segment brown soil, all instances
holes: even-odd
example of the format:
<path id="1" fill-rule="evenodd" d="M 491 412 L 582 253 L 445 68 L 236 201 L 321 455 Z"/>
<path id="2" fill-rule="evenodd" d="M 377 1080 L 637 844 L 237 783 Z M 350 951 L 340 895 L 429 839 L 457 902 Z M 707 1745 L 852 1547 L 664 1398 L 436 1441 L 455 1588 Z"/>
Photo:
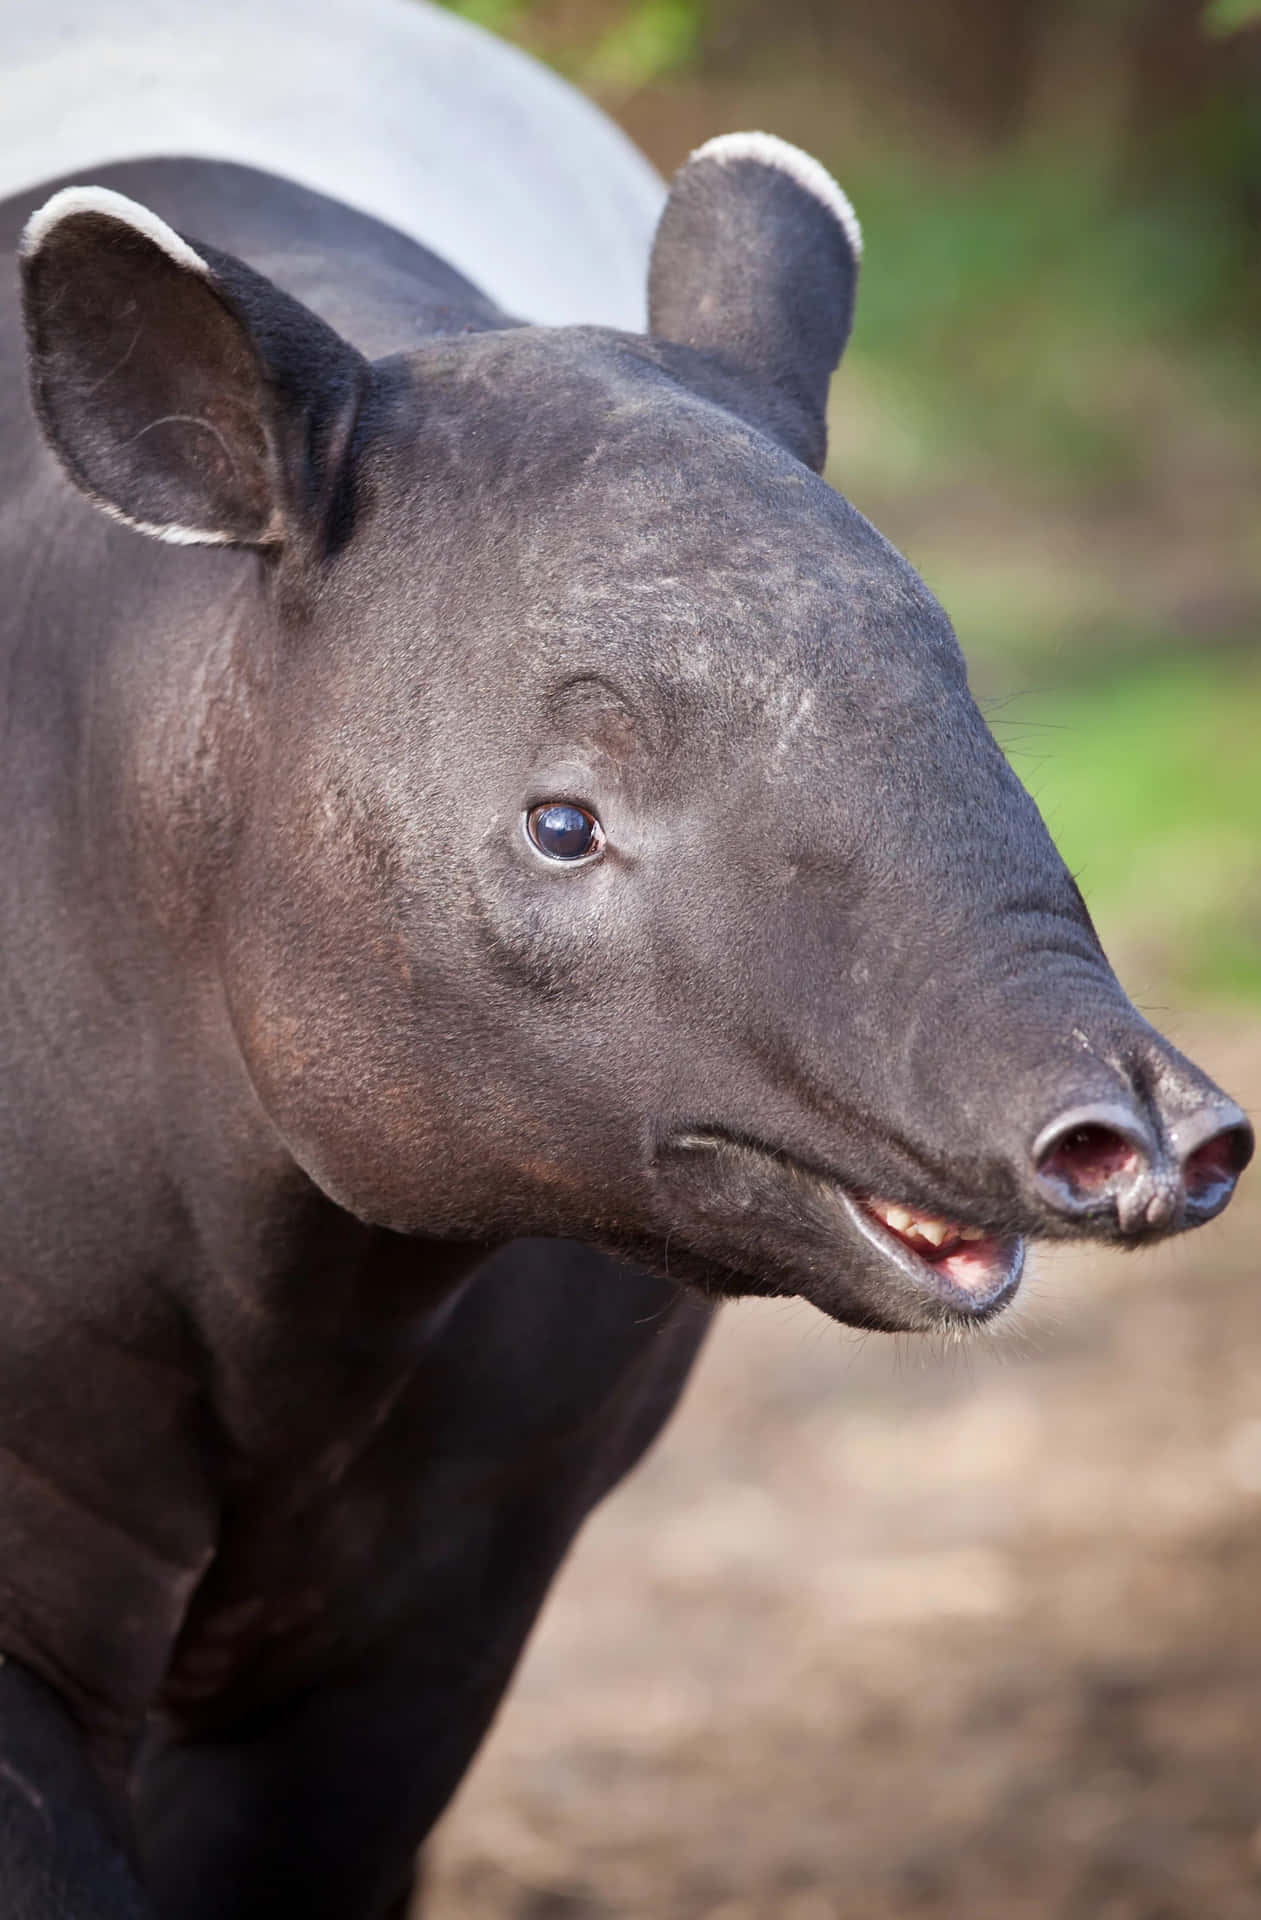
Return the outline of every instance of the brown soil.
<path id="1" fill-rule="evenodd" d="M 428 1913 L 438 1920 L 1212 1920 L 1261 1918 L 1261 1180 L 1256 1174 L 1224 1222 L 1148 1256 L 1044 1254 L 1019 1304 L 991 1334 L 948 1350 L 846 1333 L 799 1303 L 729 1308 L 666 1441 L 592 1522 L 555 1592 L 501 1723 L 435 1844 Z M 1261 1106 L 1261 1025 L 1179 1035 L 1243 1099 Z"/>

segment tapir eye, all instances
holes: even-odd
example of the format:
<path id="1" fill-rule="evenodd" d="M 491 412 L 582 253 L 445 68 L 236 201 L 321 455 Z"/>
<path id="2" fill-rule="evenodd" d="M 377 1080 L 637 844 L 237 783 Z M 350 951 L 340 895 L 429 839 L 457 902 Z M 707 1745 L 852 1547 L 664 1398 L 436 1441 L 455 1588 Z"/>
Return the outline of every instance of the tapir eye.
<path id="1" fill-rule="evenodd" d="M 598 852 L 604 843 L 604 834 L 598 818 L 585 809 L 569 803 L 549 802 L 532 808 L 526 816 L 526 830 L 533 844 L 548 858 L 559 861 L 576 861 L 588 858 Z"/>

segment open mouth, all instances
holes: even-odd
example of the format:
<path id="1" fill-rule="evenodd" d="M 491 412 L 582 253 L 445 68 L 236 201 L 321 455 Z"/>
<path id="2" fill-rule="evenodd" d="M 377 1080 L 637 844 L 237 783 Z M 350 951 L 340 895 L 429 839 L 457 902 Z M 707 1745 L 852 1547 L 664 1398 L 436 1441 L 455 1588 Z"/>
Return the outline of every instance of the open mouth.
<path id="1" fill-rule="evenodd" d="M 902 1264 L 910 1262 L 937 1288 L 944 1304 L 960 1308 L 971 1318 L 982 1317 L 997 1310 L 1014 1293 L 1023 1269 L 1025 1246 L 1023 1235 L 999 1234 L 939 1217 L 918 1213 L 903 1205 L 873 1198 L 859 1202 L 837 1189 L 853 1221 L 866 1238 Z"/>
<path id="2" fill-rule="evenodd" d="M 1014 1296 L 1024 1267 L 1024 1236 L 956 1221 L 873 1196 L 857 1197 L 829 1171 L 807 1165 L 785 1152 L 708 1127 L 676 1134 L 673 1145 L 687 1153 L 708 1152 L 727 1170 L 741 1213 L 772 1201 L 777 1215 L 782 1194 L 799 1218 L 803 1201 L 816 1225 L 831 1221 L 828 1239 L 835 1239 L 838 1210 L 859 1239 L 866 1259 L 855 1246 L 847 1262 L 841 1245 L 834 1280 L 829 1280 L 812 1260 L 802 1294 L 838 1317 L 864 1324 L 913 1329 L 945 1324 L 978 1323 L 997 1313 Z"/>

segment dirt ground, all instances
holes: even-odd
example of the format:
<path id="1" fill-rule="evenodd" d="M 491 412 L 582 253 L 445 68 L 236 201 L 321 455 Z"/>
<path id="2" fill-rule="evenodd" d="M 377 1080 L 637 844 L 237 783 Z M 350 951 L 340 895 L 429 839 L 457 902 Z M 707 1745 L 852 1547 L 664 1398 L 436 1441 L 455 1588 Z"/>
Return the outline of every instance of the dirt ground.
<path id="1" fill-rule="evenodd" d="M 1261 1179 L 1255 1175 L 1225 1221 L 1149 1256 L 1043 1254 L 1018 1305 L 991 1333 L 950 1349 L 847 1333 L 799 1303 L 728 1308 L 681 1411 L 654 1455 L 591 1522 L 553 1596 L 506 1710 L 433 1849 L 431 1920 L 911 1920 L 1261 1920 Z M 1261 1025 L 1183 1023 L 1176 1036 L 1255 1110 L 1261 1103 Z"/>

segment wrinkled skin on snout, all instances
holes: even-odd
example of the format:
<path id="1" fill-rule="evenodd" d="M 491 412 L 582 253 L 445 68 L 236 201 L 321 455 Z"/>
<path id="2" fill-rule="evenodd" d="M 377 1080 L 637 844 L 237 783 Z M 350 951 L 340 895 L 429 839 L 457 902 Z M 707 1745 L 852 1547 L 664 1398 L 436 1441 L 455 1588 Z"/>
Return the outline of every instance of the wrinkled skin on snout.
<path id="1" fill-rule="evenodd" d="M 1213 1133 L 1240 1118 L 1129 1006 L 1103 955 L 1079 893 L 975 705 L 950 623 L 915 573 L 851 506 L 765 435 L 682 389 L 662 356 L 616 338 L 515 333 L 393 367 L 376 397 L 354 552 L 333 567 L 303 635 L 303 674 L 276 693 L 266 787 L 253 800 L 232 903 L 231 1001 L 250 1072 L 289 1143 L 319 1184 L 357 1215 L 398 1228 L 486 1238 L 527 1231 L 586 1237 L 719 1293 L 792 1292 L 855 1324 L 911 1328 L 990 1309 L 1010 1295 L 1019 1264 L 1007 1251 L 961 1279 L 897 1250 L 853 1203 L 875 1195 L 1006 1238 L 1081 1231 L 1038 1182 L 1035 1143 L 1064 1113 L 1108 1105 L 1134 1115 L 1156 1168 L 1175 1157 L 1176 1130 L 1210 1110 Z M 531 809 L 551 800 L 589 810 L 607 836 L 597 857 L 568 864 L 540 854 L 524 827 Z M 430 541 L 453 492 L 463 501 L 464 543 Z M 1180 1197 L 1158 1227 L 1185 1225 L 1208 1210 Z M 1107 1206 L 1084 1223 L 1105 1238 L 1123 1234 Z"/>

